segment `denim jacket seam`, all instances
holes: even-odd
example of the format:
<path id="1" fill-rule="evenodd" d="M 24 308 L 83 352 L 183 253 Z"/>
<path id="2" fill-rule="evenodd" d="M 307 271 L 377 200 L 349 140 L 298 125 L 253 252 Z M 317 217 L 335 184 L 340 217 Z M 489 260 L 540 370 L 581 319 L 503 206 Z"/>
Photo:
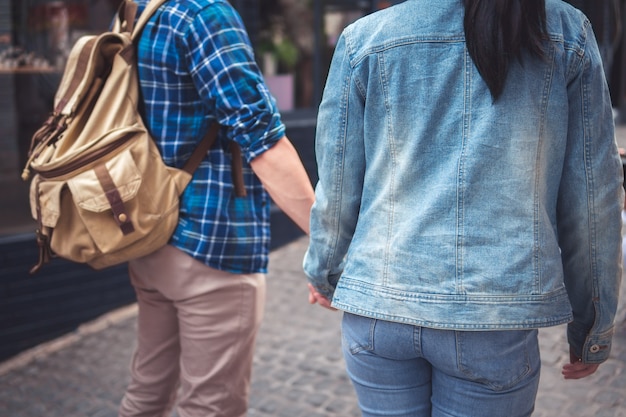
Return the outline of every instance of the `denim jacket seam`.
<path id="1" fill-rule="evenodd" d="M 465 293 L 463 280 L 464 276 L 464 238 L 465 212 L 464 208 L 465 186 L 464 180 L 465 176 L 465 160 L 467 141 L 471 131 L 471 118 L 470 118 L 472 102 L 471 101 L 472 77 L 472 72 L 471 68 L 473 63 L 467 50 L 464 55 L 464 70 L 465 74 L 464 79 L 465 84 L 464 91 L 463 131 L 461 149 L 458 165 L 457 182 L 457 214 L 456 219 L 457 223 L 456 244 L 456 265 L 455 269 L 456 279 L 455 287 L 457 292 L 461 293 Z"/>
<path id="2" fill-rule="evenodd" d="M 355 85 L 361 97 L 365 100 L 366 94 L 366 88 L 362 84 L 358 77 L 354 76 L 354 72 L 359 65 L 362 61 L 362 59 L 357 59 L 353 57 L 354 52 L 352 52 L 354 48 L 353 46 L 352 33 L 352 27 L 348 26 L 345 30 L 343 34 L 345 41 L 346 49 L 345 54 L 349 63 L 351 72 L 350 77 L 352 81 Z M 348 98 L 346 94 L 346 103 Z M 367 53 L 366 55 L 363 57 L 367 57 Z"/>
<path id="3" fill-rule="evenodd" d="M 562 36 L 549 36 L 550 41 L 562 45 L 564 52 L 573 52 L 576 58 L 572 63 L 567 65 L 567 74 L 568 78 L 575 77 L 580 72 L 580 68 L 586 53 L 586 45 L 588 36 L 587 32 L 589 29 L 590 22 L 585 17 L 580 29 L 580 36 L 576 39 L 566 39 Z"/>
<path id="4" fill-rule="evenodd" d="M 383 94 L 383 98 L 385 105 L 385 115 L 387 127 L 387 142 L 389 146 L 389 153 L 391 161 L 390 167 L 391 171 L 390 175 L 389 194 L 389 211 L 387 219 L 387 232 L 385 250 L 383 257 L 383 282 L 387 283 L 389 272 L 391 248 L 394 219 L 395 184 L 396 170 L 396 156 L 395 152 L 393 128 L 392 118 L 390 112 L 389 96 L 384 61 L 384 53 L 378 53 L 377 57 L 379 68 L 379 77 Z"/>
<path id="5" fill-rule="evenodd" d="M 549 96 L 551 89 L 554 71 L 554 66 L 555 52 L 554 48 L 550 48 L 549 64 L 544 75 L 544 86 L 541 105 L 542 109 L 537 147 L 537 154 L 535 162 L 535 168 L 533 171 L 535 174 L 535 188 L 533 196 L 534 200 L 533 227 L 534 244 L 533 255 L 533 272 L 534 280 L 533 284 L 535 293 L 540 293 L 543 286 L 543 277 L 541 273 L 541 230 L 539 217 L 540 207 L 539 187 L 540 181 L 540 175 L 539 170 L 541 163 L 543 144 L 545 140 L 545 130 L 549 101 Z"/>
<path id="6" fill-rule="evenodd" d="M 344 67 L 341 86 L 337 93 L 339 97 L 338 103 L 339 109 L 339 124 L 332 136 L 332 141 L 334 152 L 331 152 L 325 165 L 333 179 L 328 186 L 332 197 L 328 202 L 328 209 L 331 217 L 328 221 L 328 231 L 324 253 L 325 262 L 317 272 L 313 274 L 309 271 L 306 271 L 310 279 L 314 281 L 324 280 L 324 287 L 328 287 L 330 291 L 324 294 L 331 298 L 334 287 L 331 277 L 339 275 L 335 267 L 343 262 L 336 258 L 341 255 L 342 245 L 342 235 L 341 231 L 342 217 L 342 200 L 344 183 L 345 153 L 349 112 L 349 97 L 354 76 L 350 61 L 349 50 L 350 36 L 343 36 L 345 48 L 344 53 Z"/>
<path id="7" fill-rule="evenodd" d="M 441 35 L 433 35 L 431 36 L 421 36 L 415 37 L 415 36 L 403 38 L 380 44 L 377 44 L 364 49 L 357 55 L 352 57 L 351 63 L 354 67 L 371 55 L 384 53 L 385 51 L 399 47 L 413 44 L 442 43 L 463 43 L 465 40 L 464 36 L 459 36 L 453 35 L 449 36 Z"/>
<path id="8" fill-rule="evenodd" d="M 334 166 L 336 170 L 335 185 L 335 198 L 333 202 L 332 231 L 332 245 L 329 245 L 329 253 L 326 264 L 327 276 L 332 273 L 331 268 L 334 263 L 340 238 L 341 208 L 342 191 L 345 160 L 345 144 L 347 132 L 348 104 L 348 100 L 351 76 L 349 75 L 345 77 L 342 87 L 342 92 L 340 104 L 341 112 L 341 122 L 342 126 L 338 129 L 339 135 L 336 145 L 336 149 L 334 161 Z"/>
<path id="9" fill-rule="evenodd" d="M 591 149 L 590 139 L 590 111 L 591 103 L 589 82 L 585 74 L 589 64 L 585 62 L 583 67 L 582 88 L 583 131 L 584 145 L 585 174 L 589 197 L 588 199 L 589 231 L 590 240 L 589 245 L 589 252 L 592 281 L 592 288 L 593 298 L 597 297 L 598 292 L 597 287 L 598 282 L 596 252 L 597 254 L 597 211 L 595 207 L 595 191 L 594 166 Z"/>

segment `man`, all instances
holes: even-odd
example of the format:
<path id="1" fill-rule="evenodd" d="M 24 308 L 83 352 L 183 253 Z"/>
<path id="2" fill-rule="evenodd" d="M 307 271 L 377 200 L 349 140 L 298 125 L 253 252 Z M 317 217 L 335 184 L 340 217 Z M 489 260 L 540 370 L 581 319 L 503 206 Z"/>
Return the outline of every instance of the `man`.
<path id="1" fill-rule="evenodd" d="M 139 77 L 144 101 L 144 118 L 168 165 L 181 167 L 214 121 L 221 125 L 216 143 L 198 169 L 182 197 L 179 224 L 169 244 L 153 254 L 129 263 L 129 274 L 136 291 L 139 309 L 137 346 L 131 365 L 132 378 L 120 407 L 119 416 L 163 416 L 173 405 L 178 392 L 178 412 L 181 417 L 242 416 L 246 415 L 254 345 L 263 310 L 269 246 L 269 196 L 307 233 L 310 208 L 314 198 L 311 184 L 296 152 L 285 135 L 279 113 L 255 63 L 248 37 L 238 14 L 225 0 L 171 0 L 162 5 L 147 23 L 138 44 Z M 243 159 L 243 180 L 246 196 L 236 196 L 230 167 L 233 160 Z M 139 13 L 149 0 L 139 0 Z M 242 158 L 233 153 L 233 149 L 240 149 Z"/>

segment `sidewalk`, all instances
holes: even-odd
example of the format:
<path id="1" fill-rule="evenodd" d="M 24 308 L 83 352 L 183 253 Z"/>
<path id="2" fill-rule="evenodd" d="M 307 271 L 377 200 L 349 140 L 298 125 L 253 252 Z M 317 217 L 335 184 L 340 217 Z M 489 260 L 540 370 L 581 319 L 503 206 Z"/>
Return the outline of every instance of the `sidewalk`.
<path id="1" fill-rule="evenodd" d="M 308 239 L 303 237 L 271 253 L 268 279 L 268 301 L 264 320 L 259 336 L 254 364 L 249 417 L 359 417 L 352 387 L 344 372 L 340 346 L 339 313 L 309 305 L 301 262 Z M 115 417 L 118 404 L 128 380 L 128 365 L 133 348 L 136 307 L 132 305 L 113 312 L 80 328 L 76 332 L 26 353 L 0 365 L 0 417 Z M 618 324 L 611 358 L 595 375 L 580 381 L 565 381 L 560 376 L 560 368 L 567 359 L 564 326 L 540 330 L 543 366 L 535 417 L 626 417 L 626 285 L 623 285 Z"/>

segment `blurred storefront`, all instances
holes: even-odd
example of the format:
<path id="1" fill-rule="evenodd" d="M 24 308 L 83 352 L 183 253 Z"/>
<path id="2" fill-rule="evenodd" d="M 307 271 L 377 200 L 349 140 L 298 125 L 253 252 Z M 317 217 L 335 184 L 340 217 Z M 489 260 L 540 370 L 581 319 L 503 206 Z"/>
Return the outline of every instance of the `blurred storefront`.
<path id="1" fill-rule="evenodd" d="M 62 262 L 54 262 L 46 272 L 31 276 L 28 271 L 38 258 L 34 236 L 36 225 L 31 216 L 28 200 L 29 184 L 21 180 L 21 173 L 26 160 L 31 137 L 51 112 L 55 93 L 61 78 L 66 59 L 75 40 L 82 35 L 101 32 L 109 26 L 119 1 L 96 0 L 45 1 L 41 0 L 0 1 L 0 192 L 3 196 L 0 202 L 0 341 L 0 360 L 74 329 L 78 325 L 123 304 L 131 303 L 133 295 L 127 278 L 121 270 L 95 272 L 85 267 Z"/>
<path id="2" fill-rule="evenodd" d="M 70 49 L 75 39 L 85 34 L 101 32 L 107 27 L 116 8 L 116 1 L 102 0 L 62 1 L 22 0 L 0 2 L 0 191 L 4 197 L 0 206 L 0 237 L 17 234 L 32 232 L 34 226 L 28 205 L 28 184 L 21 181 L 20 174 L 26 160 L 31 136 L 51 111 L 53 99 Z"/>

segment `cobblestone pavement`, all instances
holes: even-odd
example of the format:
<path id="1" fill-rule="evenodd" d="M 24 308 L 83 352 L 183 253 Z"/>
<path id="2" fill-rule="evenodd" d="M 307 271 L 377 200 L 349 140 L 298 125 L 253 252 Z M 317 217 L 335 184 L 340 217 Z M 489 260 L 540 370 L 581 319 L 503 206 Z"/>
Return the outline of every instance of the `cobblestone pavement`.
<path id="1" fill-rule="evenodd" d="M 344 371 L 340 347 L 339 323 L 341 314 L 307 304 L 307 291 L 300 263 L 307 244 L 307 238 L 301 238 L 271 253 L 268 280 L 268 302 L 258 341 L 254 364 L 249 417 L 359 417 L 355 396 Z M 0 417 L 115 417 L 117 407 L 128 379 L 128 365 L 134 342 L 136 307 L 132 305 L 111 313 L 92 323 L 86 324 L 73 333 L 0 364 Z M 565 329 L 561 326 L 540 331 L 543 367 L 535 417 L 626 417 L 626 298 L 624 285 L 614 348 L 610 360 L 592 377 L 579 381 L 565 381 L 560 376 L 560 368 L 567 359 L 567 348 L 564 337 Z"/>

